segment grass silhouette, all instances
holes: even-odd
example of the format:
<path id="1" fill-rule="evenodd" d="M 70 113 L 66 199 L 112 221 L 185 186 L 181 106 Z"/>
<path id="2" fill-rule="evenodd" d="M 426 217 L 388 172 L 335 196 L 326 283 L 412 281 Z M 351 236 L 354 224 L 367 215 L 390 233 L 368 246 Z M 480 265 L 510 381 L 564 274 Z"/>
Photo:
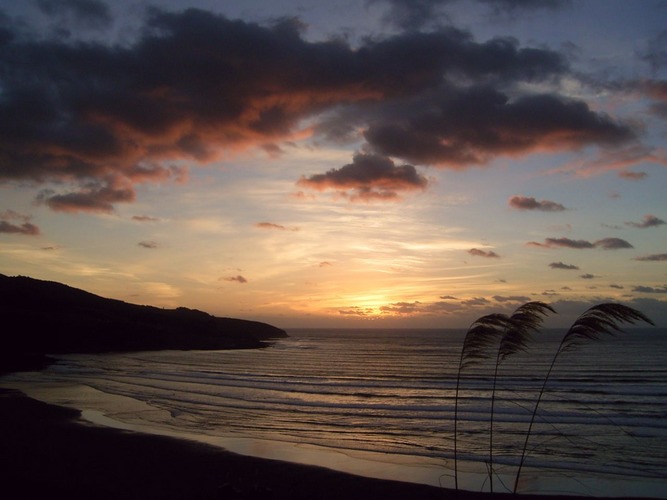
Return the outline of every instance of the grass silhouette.
<path id="1" fill-rule="evenodd" d="M 573 350 L 582 345 L 600 340 L 604 335 L 612 335 L 623 330 L 619 326 L 623 323 L 633 324 L 640 321 L 653 325 L 653 321 L 639 311 L 631 307 L 620 304 L 610 303 L 605 303 L 591 307 L 580 316 L 575 321 L 563 337 L 554 355 L 542 385 L 534 408 L 526 435 L 514 483 L 513 493 L 517 492 L 519 480 L 526 457 L 526 453 L 531 433 L 540 403 L 553 369 L 560 355 L 565 352 Z"/>
<path id="2" fill-rule="evenodd" d="M 503 314 L 489 314 L 478 319 L 472 323 L 465 336 L 462 349 L 460 354 L 455 393 L 454 426 L 454 466 L 455 488 L 458 491 L 458 448 L 457 444 L 458 432 L 458 405 L 461 377 L 464 370 L 482 361 L 491 357 L 492 353 L 491 347 L 500 336 L 503 330 L 509 326 L 509 318 Z"/>
<path id="3" fill-rule="evenodd" d="M 544 316 L 550 312 L 555 313 L 554 309 L 545 303 L 538 301 L 533 301 L 520 306 L 508 319 L 505 329 L 500 339 L 495 362 L 491 400 L 489 442 L 489 470 L 490 492 L 493 493 L 493 439 L 495 398 L 499 368 L 502 362 L 512 355 L 518 352 L 527 350 L 528 343 L 531 339 L 531 334 L 538 331 L 539 326 L 543 323 Z"/>
<path id="4" fill-rule="evenodd" d="M 454 427 L 454 467 L 455 489 L 459 490 L 458 479 L 458 407 L 460 388 L 463 372 L 472 367 L 495 357 L 495 361 L 491 399 L 489 438 L 489 455 L 488 472 L 490 480 L 490 492 L 493 493 L 493 433 L 495 396 L 500 365 L 510 356 L 527 349 L 533 333 L 538 332 L 545 316 L 556 311 L 546 303 L 535 301 L 521 305 L 511 316 L 498 313 L 483 316 L 473 322 L 466 333 L 460 355 L 455 392 Z M 622 332 L 621 325 L 625 323 L 633 324 L 643 322 L 654 325 L 653 321 L 636 309 L 625 305 L 613 303 L 604 303 L 591 307 L 579 316 L 565 334 L 553 356 L 538 394 L 525 437 L 513 487 L 513 494 L 517 492 L 520 477 L 527 454 L 529 440 L 532 432 L 538 409 L 554 367 L 561 354 L 574 350 L 582 345 L 597 341 L 606 336 Z"/>

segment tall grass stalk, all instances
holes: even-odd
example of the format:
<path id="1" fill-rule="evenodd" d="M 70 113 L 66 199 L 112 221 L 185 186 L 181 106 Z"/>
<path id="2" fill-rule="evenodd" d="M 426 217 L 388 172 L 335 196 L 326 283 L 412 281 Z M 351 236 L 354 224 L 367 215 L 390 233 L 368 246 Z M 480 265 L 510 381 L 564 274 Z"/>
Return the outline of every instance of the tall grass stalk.
<path id="1" fill-rule="evenodd" d="M 489 314 L 478 319 L 472 323 L 465 336 L 460 356 L 457 375 L 455 394 L 454 427 L 454 466 L 455 490 L 459 490 L 458 481 L 458 405 L 461 377 L 463 370 L 478 363 L 491 356 L 491 347 L 500 337 L 502 332 L 507 327 L 509 319 L 505 314 Z"/>
<path id="2" fill-rule="evenodd" d="M 516 494 L 525 458 L 529 440 L 539 405 L 553 369 L 561 353 L 574 350 L 582 345 L 599 340 L 606 335 L 612 335 L 622 331 L 619 324 L 626 323 L 633 324 L 640 321 L 653 325 L 653 321 L 636 309 L 621 304 L 605 303 L 591 307 L 577 319 L 563 337 L 560 344 L 553 357 L 539 393 L 531 418 L 525 439 L 519 464 L 516 475 L 513 491 Z"/>
<path id="3" fill-rule="evenodd" d="M 501 363 L 510 356 L 518 352 L 525 351 L 534 331 L 537 332 L 545 317 L 549 312 L 553 313 L 557 312 L 551 306 L 539 301 L 533 301 L 522 305 L 506 320 L 497 351 L 494 372 L 491 399 L 489 440 L 489 468 L 490 492 L 493 493 L 493 476 L 494 472 L 493 465 L 494 411 L 498 373 Z"/>

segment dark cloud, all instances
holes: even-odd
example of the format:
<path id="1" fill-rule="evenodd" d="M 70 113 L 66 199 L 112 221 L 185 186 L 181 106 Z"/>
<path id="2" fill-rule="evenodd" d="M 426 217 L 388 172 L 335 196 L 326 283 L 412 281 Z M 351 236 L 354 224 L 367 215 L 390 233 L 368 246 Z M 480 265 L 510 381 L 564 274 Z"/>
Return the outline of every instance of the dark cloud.
<path id="1" fill-rule="evenodd" d="M 646 80 L 641 83 L 642 88 L 647 96 L 658 101 L 667 102 L 667 80 Z M 666 39 L 667 42 L 667 36 Z"/>
<path id="2" fill-rule="evenodd" d="M 662 294 L 667 293 L 667 285 L 664 286 L 656 288 L 649 286 L 637 286 L 633 287 L 632 291 L 634 292 L 643 293 L 649 293 Z"/>
<path id="3" fill-rule="evenodd" d="M 402 29 L 411 30 L 416 30 L 426 25 L 437 21 L 439 17 L 444 15 L 442 7 L 454 2 L 456 0 L 367 0 L 367 4 L 387 4 L 389 8 L 387 12 L 384 16 L 384 21 Z"/>
<path id="4" fill-rule="evenodd" d="M 623 289 L 625 288 L 621 285 L 615 284 L 609 284 L 610 288 L 619 289 Z"/>
<path id="5" fill-rule="evenodd" d="M 564 237 L 560 238 L 546 238 L 544 243 L 534 242 L 529 242 L 528 245 L 531 246 L 542 247 L 546 248 L 561 247 L 576 249 L 583 249 L 594 248 L 594 244 L 588 241 L 584 240 L 573 240 L 569 238 Z"/>
<path id="6" fill-rule="evenodd" d="M 592 274 L 588 273 L 585 274 L 581 275 L 580 274 L 580 278 L 587 280 L 593 279 L 597 277 L 596 276 Z"/>
<path id="7" fill-rule="evenodd" d="M 654 255 L 649 255 L 635 258 L 634 260 L 641 261 L 667 261 L 667 254 L 652 254 Z"/>
<path id="8" fill-rule="evenodd" d="M 567 264 L 566 264 L 562 262 L 554 262 L 549 264 L 549 265 L 552 269 L 573 270 L 579 270 L 579 267 L 575 265 Z"/>
<path id="9" fill-rule="evenodd" d="M 393 166 L 389 157 L 414 164 L 429 164 L 460 168 L 488 162 L 497 155 L 517 155 L 542 150 L 578 148 L 589 145 L 616 145 L 634 138 L 633 129 L 589 108 L 587 103 L 553 94 L 521 94 L 521 84 L 556 79 L 570 72 L 564 55 L 548 49 L 521 48 L 516 40 L 500 38 L 478 43 L 465 31 L 445 27 L 428 33 L 409 32 L 383 39 L 368 39 L 354 49 L 343 41 L 307 42 L 302 36 L 303 25 L 296 19 L 284 19 L 270 26 L 231 20 L 196 8 L 175 14 L 151 8 L 138 38 L 123 45 L 66 41 L 44 37 L 13 36 L 11 23 L 0 38 L 0 115 L 0 181 L 51 183 L 58 191 L 43 192 L 40 200 L 55 210 L 112 212 L 114 204 L 134 201 L 137 183 L 182 182 L 185 170 L 173 167 L 171 161 L 202 163 L 219 159 L 229 149 L 256 147 L 278 154 L 277 143 L 295 138 L 304 119 L 311 119 L 317 132 L 332 138 L 337 130 L 363 129 L 368 149 L 377 155 L 363 155 L 339 170 L 301 180 L 322 189 L 349 182 L 350 199 L 397 199 L 401 190 L 423 188 L 427 182 L 411 165 Z M 103 21 L 109 14 L 96 0 L 40 0 L 43 11 L 62 7 L 82 19 Z M 379 174 L 378 163 L 386 166 Z"/>
<path id="10" fill-rule="evenodd" d="M 421 303 L 418 301 L 413 302 L 400 302 L 380 307 L 381 312 L 385 313 L 402 314 L 412 314 L 422 312 L 423 308 Z"/>
<path id="11" fill-rule="evenodd" d="M 520 210 L 534 210 L 551 212 L 554 211 L 562 211 L 567 209 L 563 205 L 552 201 L 546 200 L 537 201 L 535 198 L 516 195 L 510 198 L 508 202 L 510 207 Z"/>
<path id="12" fill-rule="evenodd" d="M 644 51 L 639 55 L 651 65 L 654 71 L 657 71 L 663 68 L 667 67 L 667 30 L 660 33 L 656 36 L 650 39 Z"/>
<path id="13" fill-rule="evenodd" d="M 61 18 L 69 15 L 76 23 L 98 29 L 109 26 L 112 22 L 112 18 L 108 7 L 104 2 L 96 0 L 36 0 L 37 6 L 47 15 Z"/>
<path id="14" fill-rule="evenodd" d="M 645 178 L 649 175 L 645 172 L 622 171 L 620 171 L 619 173 L 618 171 L 618 176 L 623 179 L 632 180 L 640 180 Z"/>
<path id="15" fill-rule="evenodd" d="M 461 303 L 446 302 L 442 301 L 428 303 L 424 303 L 417 301 L 412 302 L 399 302 L 386 305 L 380 307 L 380 311 L 384 314 L 399 315 L 447 315 L 461 310 Z"/>
<path id="16" fill-rule="evenodd" d="M 349 196 L 351 200 L 367 201 L 376 199 L 385 200 L 390 200 L 398 198 L 399 192 L 425 189 L 428 183 L 427 179 L 418 173 L 413 165 L 395 165 L 391 159 L 382 156 L 370 154 L 355 154 L 352 163 L 337 169 L 330 170 L 324 174 L 318 174 L 307 177 L 303 177 L 298 181 L 298 185 L 318 190 L 332 189 Z"/>
<path id="17" fill-rule="evenodd" d="M 445 8 L 449 5 L 460 2 L 458 0 L 366 0 L 370 4 L 387 4 L 389 8 L 384 17 L 385 22 L 407 30 L 415 30 L 431 24 L 437 24 L 441 18 L 447 19 L 447 12 Z M 545 8 L 550 9 L 556 9 L 569 4 L 571 0 L 476 0 L 480 3 L 489 7 L 492 14 L 497 15 L 515 15 L 524 10 L 533 10 Z"/>
<path id="18" fill-rule="evenodd" d="M 571 0 L 477 0 L 481 3 L 489 5 L 497 15 L 504 13 L 515 14 L 519 11 L 524 10 L 529 10 L 546 9 L 555 10 L 563 8 L 571 4 Z"/>
<path id="19" fill-rule="evenodd" d="M 561 247 L 575 249 L 582 249 L 599 248 L 607 250 L 634 248 L 630 243 L 625 240 L 618 238 L 606 238 L 593 242 L 585 240 L 574 240 L 563 237 L 561 238 L 546 238 L 544 243 L 534 242 L 528 242 L 527 245 L 537 247 L 548 248 Z"/>
<path id="20" fill-rule="evenodd" d="M 667 119 L 667 80 L 653 80 L 643 82 L 643 89 L 647 96 L 654 100 L 649 109 L 652 114 L 663 119 Z"/>
<path id="21" fill-rule="evenodd" d="M 140 222 L 157 222 L 161 219 L 155 217 L 144 215 L 134 215 L 136 216 L 132 216 L 132 220 L 134 220 Z"/>
<path id="22" fill-rule="evenodd" d="M 498 254 L 493 251 L 486 251 L 475 248 L 470 249 L 466 252 L 473 256 L 477 256 L 487 258 L 501 258 Z"/>
<path id="23" fill-rule="evenodd" d="M 531 301 L 530 297 L 526 296 L 503 296 L 495 295 L 497 296 L 493 296 L 493 299 L 498 302 L 502 303 L 509 302 L 516 302 L 523 303 Z"/>
<path id="24" fill-rule="evenodd" d="M 594 244 L 596 248 L 601 248 L 605 250 L 626 249 L 635 248 L 630 243 L 625 240 L 618 238 L 605 238 L 595 242 Z"/>
<path id="25" fill-rule="evenodd" d="M 565 99 L 556 95 L 544 94 L 521 96 L 514 99 L 489 86 L 462 89 L 445 88 L 406 104 L 400 112 L 371 124 L 364 132 L 364 137 L 372 149 L 377 153 L 400 158 L 416 164 L 425 164 L 456 168 L 487 163 L 496 156 L 526 154 L 540 150 L 576 149 L 588 144 L 596 144 L 609 146 L 621 144 L 633 138 L 634 134 L 630 128 L 617 124 L 610 118 L 594 112 L 584 102 Z"/>
<path id="26" fill-rule="evenodd" d="M 645 228 L 654 227 L 665 224 L 665 221 L 651 214 L 646 214 L 648 215 L 644 215 L 642 222 L 625 222 L 625 224 L 633 227 L 640 228 Z"/>
<path id="27" fill-rule="evenodd" d="M 3 212 L 0 212 L 0 233 L 26 235 L 33 236 L 40 235 L 40 228 L 30 222 L 31 216 L 21 214 L 12 210 L 7 210 Z"/>
<path id="28" fill-rule="evenodd" d="M 272 230 L 270 229 L 285 231 L 299 231 L 299 227 L 289 227 L 279 224 L 268 222 L 260 222 L 255 224 L 255 227 L 262 229 L 267 229 Z"/>
<path id="29" fill-rule="evenodd" d="M 462 301 L 461 304 L 465 306 L 482 306 L 487 305 L 491 302 L 489 300 L 483 297 L 476 297 L 474 298 Z"/>
<path id="30" fill-rule="evenodd" d="M 128 185 L 118 185 L 114 181 L 110 183 L 92 183 L 87 186 L 82 187 L 80 191 L 63 194 L 56 194 L 51 190 L 43 190 L 37 198 L 38 202 L 47 204 L 52 210 L 67 212 L 104 212 L 109 213 L 114 211 L 114 204 L 122 202 L 130 202 L 135 200 L 135 193 L 132 187 Z"/>
<path id="31" fill-rule="evenodd" d="M 157 242 L 153 241 L 142 241 L 138 243 L 138 246 L 148 249 L 155 249 L 159 246 Z"/>
<path id="32" fill-rule="evenodd" d="M 373 308 L 363 308 L 356 306 L 351 307 L 351 308 L 343 310 L 339 310 L 338 313 L 345 316 L 358 316 L 363 317 L 375 314 Z"/>
<path id="33" fill-rule="evenodd" d="M 440 296 L 439 298 L 443 300 L 458 300 L 457 297 L 452 296 L 448 295 L 444 295 L 446 296 Z"/>
<path id="34" fill-rule="evenodd" d="M 236 275 L 238 276 L 232 276 L 221 278 L 221 280 L 232 282 L 236 282 L 242 284 L 244 284 L 248 282 L 246 278 L 241 275 Z"/>

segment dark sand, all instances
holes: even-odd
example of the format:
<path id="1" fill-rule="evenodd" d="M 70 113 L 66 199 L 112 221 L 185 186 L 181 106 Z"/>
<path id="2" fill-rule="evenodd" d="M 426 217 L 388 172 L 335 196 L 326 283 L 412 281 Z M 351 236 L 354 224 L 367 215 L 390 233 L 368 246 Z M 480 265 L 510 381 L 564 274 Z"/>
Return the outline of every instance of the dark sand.
<path id="1" fill-rule="evenodd" d="M 212 446 L 172 438 L 128 432 L 90 425 L 79 419 L 79 412 L 47 404 L 28 398 L 20 392 L 0 389 L 0 488 L 3 498 L 125 499 L 271 499 L 337 500 L 404 499 L 409 500 L 432 499 L 489 500 L 492 496 L 488 494 L 459 492 L 423 485 L 366 478 L 320 468 L 237 455 Z M 544 497 L 520 494 L 521 499 L 559 499 L 555 496 Z M 494 495 L 493 498 L 512 498 L 512 495 Z"/>

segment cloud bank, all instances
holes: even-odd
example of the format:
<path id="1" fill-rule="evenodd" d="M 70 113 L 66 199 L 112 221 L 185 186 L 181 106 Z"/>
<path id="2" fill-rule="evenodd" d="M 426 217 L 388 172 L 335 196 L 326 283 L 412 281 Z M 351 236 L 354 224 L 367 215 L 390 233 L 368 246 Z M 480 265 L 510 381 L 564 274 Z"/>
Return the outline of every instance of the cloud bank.
<path id="1" fill-rule="evenodd" d="M 22 30 L 10 19 L 0 20 L 0 85 L 2 89 L 0 135 L 0 182 L 30 183 L 44 187 L 37 200 L 57 212 L 112 212 L 117 204 L 134 202 L 137 184 L 185 181 L 188 172 L 183 163 L 194 165 L 224 159 L 230 151 L 253 147 L 279 151 L 278 143 L 313 133 L 325 140 L 362 140 L 364 154 L 355 156 L 352 163 L 326 173 L 301 177 L 300 183 L 315 189 L 338 189 L 352 200 L 396 199 L 402 191 L 425 188 L 426 180 L 412 165 L 425 165 L 459 169 L 485 164 L 500 155 L 525 155 L 536 151 L 577 149 L 588 145 L 614 146 L 634 140 L 635 129 L 589 107 L 587 103 L 551 92 L 526 93 L 519 90 L 526 84 L 553 81 L 570 73 L 566 58 L 560 52 L 539 48 L 521 48 L 514 39 L 499 38 L 477 43 L 468 32 L 449 27 L 427 32 L 410 31 L 383 38 L 369 38 L 354 47 L 343 41 L 309 42 L 302 36 L 303 25 L 296 19 L 284 19 L 267 26 L 226 18 L 201 9 L 172 12 L 148 8 L 139 37 L 118 46 Z M 39 1 L 42 12 L 64 22 L 110 25 L 109 10 L 95 0 Z"/>

